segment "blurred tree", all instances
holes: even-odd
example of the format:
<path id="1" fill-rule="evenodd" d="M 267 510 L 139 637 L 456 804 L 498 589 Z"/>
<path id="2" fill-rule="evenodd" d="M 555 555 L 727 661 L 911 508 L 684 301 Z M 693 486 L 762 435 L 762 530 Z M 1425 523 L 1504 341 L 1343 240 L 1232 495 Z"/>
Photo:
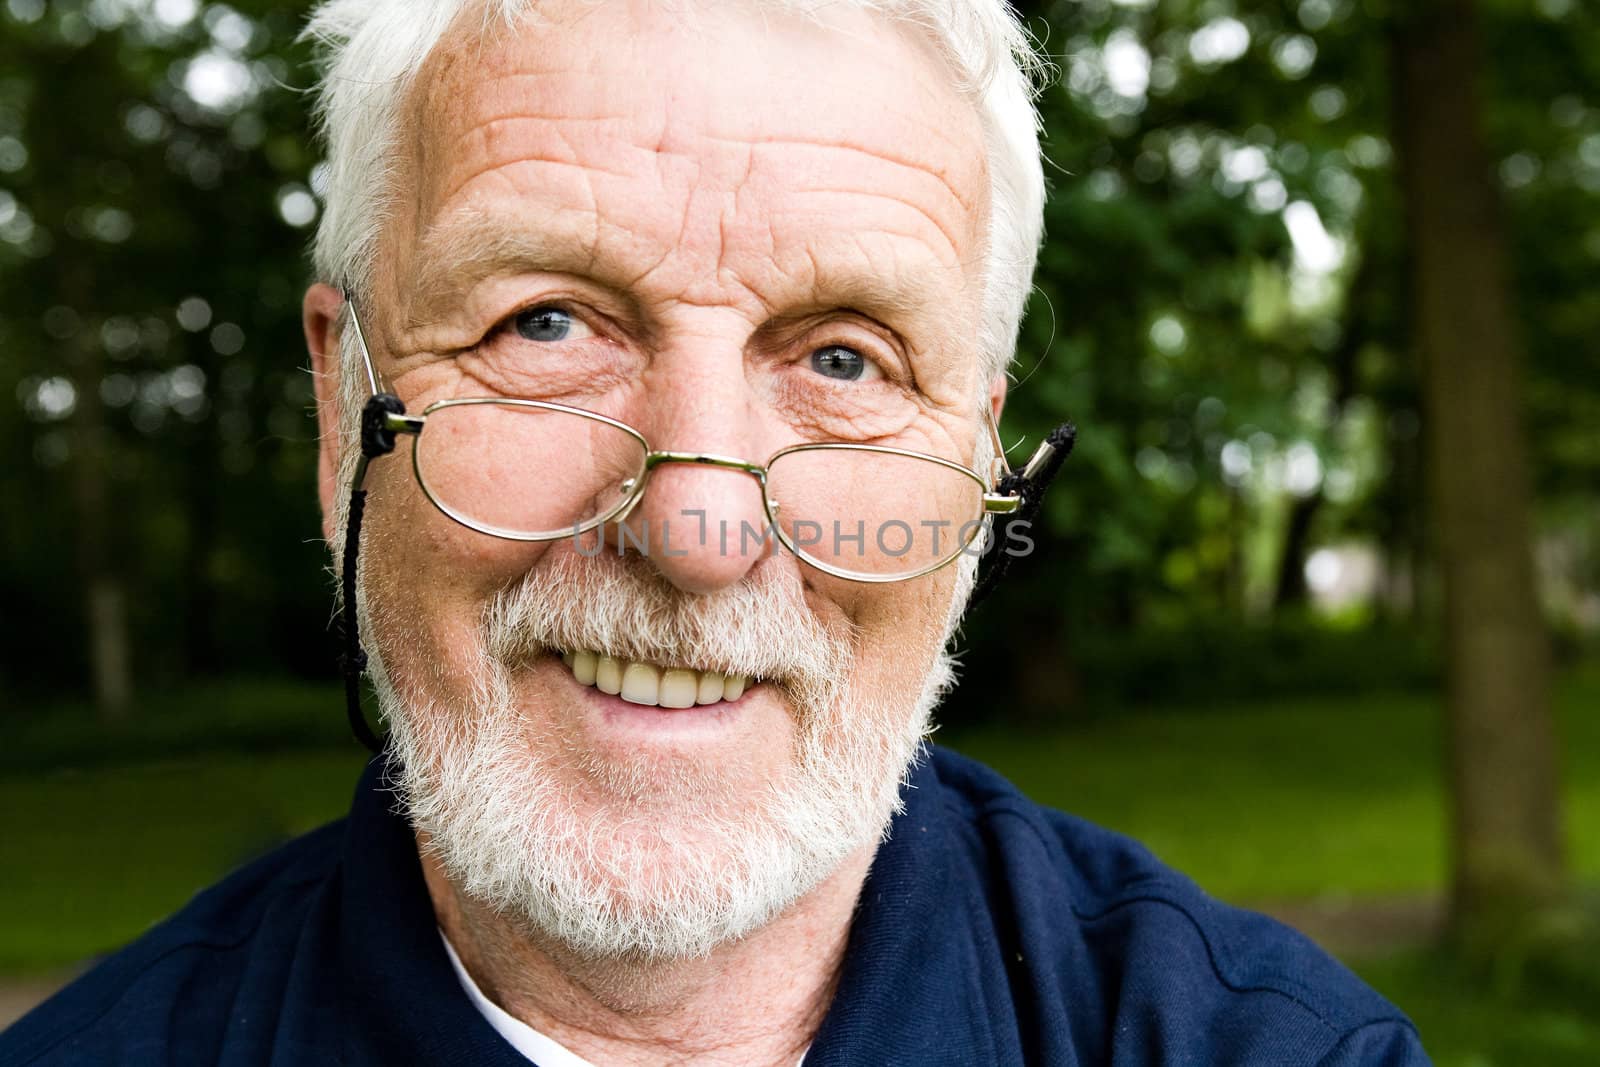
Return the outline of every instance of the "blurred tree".
<path id="1" fill-rule="evenodd" d="M 1000 594 L 1001 613 L 1017 614 L 1053 643 L 1052 657 L 1001 650 L 978 632 L 974 660 L 994 675 L 1022 677 L 1023 706 L 1058 709 L 1077 686 L 1073 652 L 1142 628 L 1239 627 L 1303 605 L 1309 554 L 1341 533 L 1352 536 L 1420 509 L 1415 492 L 1373 508 L 1388 450 L 1380 428 L 1410 401 L 1393 288 L 1397 277 L 1381 50 L 1372 48 L 1372 27 L 1348 5 L 1314 0 L 1298 5 L 1088 1 L 1037 5 L 1035 27 L 1061 68 L 1041 99 L 1053 189 L 1034 305 L 1025 329 L 1007 423 L 1035 433 L 1066 411 L 1085 423 L 1080 448 L 1050 509 L 1051 528 L 1028 568 L 1047 579 Z"/>
<path id="2" fill-rule="evenodd" d="M 1458 931 L 1472 941 L 1506 936 L 1505 924 L 1556 898 L 1564 879 L 1558 778 L 1546 631 L 1538 603 L 1530 541 L 1530 492 L 1522 424 L 1521 345 L 1511 295 L 1502 215 L 1481 131 L 1477 21 L 1474 0 L 1415 0 L 1401 10 L 1393 29 L 1396 143 L 1411 250 L 1414 334 L 1422 364 L 1434 523 L 1443 578 L 1447 665 L 1447 713 L 1454 823 L 1454 909 Z"/>
<path id="3" fill-rule="evenodd" d="M 133 664 L 144 681 L 220 671 L 328 670 L 322 627 L 327 612 L 312 485 L 310 398 L 295 307 L 306 276 L 303 242 L 317 212 L 305 100 L 292 86 L 304 72 L 304 52 L 294 43 L 302 12 L 268 3 L 7 1 L 0 8 L 0 383 L 22 417 L 0 419 L 19 463 L 4 466 L 6 497 L 30 502 L 26 518 L 5 522 L 0 587 L 30 607 L 33 623 L 0 650 L 0 669 L 19 686 L 55 690 L 84 684 L 108 710 L 125 700 Z"/>
<path id="4" fill-rule="evenodd" d="M 1055 642 L 1064 666 L 1030 646 L 990 652 L 1038 707 L 1082 689 L 1071 653 L 1112 647 L 1097 631 L 1289 607 L 1303 601 L 1310 549 L 1342 537 L 1371 537 L 1383 550 L 1387 605 L 1434 626 L 1430 555 L 1437 551 L 1447 598 L 1457 905 L 1462 929 L 1480 927 L 1493 909 L 1545 898 L 1561 884 L 1559 797 L 1548 701 L 1548 654 L 1531 555 L 1527 448 L 1532 447 L 1545 500 L 1576 499 L 1593 519 L 1600 485 L 1600 380 L 1587 330 L 1600 327 L 1600 306 L 1588 282 L 1600 253 L 1600 124 L 1590 102 L 1600 90 L 1597 10 L 1562 0 L 1484 6 L 1495 48 L 1477 64 L 1458 0 L 1375 6 L 1342 1 L 1085 3 L 1039 6 L 1065 76 L 1043 98 L 1056 185 L 1036 307 L 1025 337 L 1047 360 L 1013 391 L 1013 418 L 1038 428 L 1060 409 L 1084 413 L 1083 445 L 1052 512 L 1055 551 L 1026 565 L 1054 578 L 1002 594 L 1004 607 Z M 1496 200 L 1508 194 L 1514 242 L 1507 242 Z M 1530 338 L 1527 386 L 1518 375 L 1521 334 Z M 1399 143 L 1403 173 L 1390 174 L 1390 145 Z M 1419 404 L 1415 352 L 1425 373 L 1426 404 Z M 1481 107 L 1471 89 L 1481 74 L 1490 90 Z"/>

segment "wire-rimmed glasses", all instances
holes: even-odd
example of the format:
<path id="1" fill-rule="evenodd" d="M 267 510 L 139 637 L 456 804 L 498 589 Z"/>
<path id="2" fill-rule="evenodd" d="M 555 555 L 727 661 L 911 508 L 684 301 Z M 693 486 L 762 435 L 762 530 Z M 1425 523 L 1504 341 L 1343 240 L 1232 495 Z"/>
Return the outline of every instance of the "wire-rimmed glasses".
<path id="1" fill-rule="evenodd" d="M 857 582 L 892 582 L 919 577 L 947 565 L 965 552 L 979 552 L 989 515 L 1014 512 L 1022 502 L 1019 493 L 996 491 L 980 473 L 950 459 L 892 446 L 839 442 L 805 442 L 781 449 L 762 464 L 723 455 L 653 449 L 639 430 L 606 415 L 551 401 L 502 397 L 440 399 L 415 415 L 386 411 L 383 430 L 413 437 L 412 466 L 419 487 L 438 510 L 463 526 L 494 537 L 531 543 L 573 538 L 612 523 L 620 544 L 630 541 L 639 549 L 680 555 L 695 548 L 742 554 L 775 538 L 805 563 L 825 573 Z M 766 527 L 729 527 L 693 510 L 643 530 L 624 525 L 646 491 L 650 473 L 661 465 L 676 463 L 715 467 L 754 476 L 761 488 Z M 349 314 L 374 397 L 382 393 L 353 300 Z M 1009 474 L 991 418 L 999 470 Z"/>
<path id="2" fill-rule="evenodd" d="M 986 418 L 994 449 L 994 482 L 949 459 L 889 446 L 828 442 L 802 443 L 780 450 L 763 465 L 715 454 L 653 450 L 639 431 L 605 415 L 546 401 L 486 397 L 447 399 L 409 416 L 398 397 L 381 387 L 351 293 L 344 293 L 371 393 L 361 413 L 361 454 L 351 481 L 341 573 L 340 624 L 347 718 L 356 739 L 376 754 L 383 746 L 361 712 L 360 679 L 367 663 L 354 614 L 367 464 L 393 450 L 399 433 L 413 437 L 413 473 L 429 501 L 452 520 L 489 535 L 529 542 L 581 535 L 612 521 L 625 538 L 627 516 L 643 496 L 651 470 L 665 463 L 702 464 L 749 474 L 761 484 L 767 529 L 804 562 L 826 573 L 859 582 L 892 582 L 925 575 L 953 561 L 975 543 L 994 514 L 1026 528 L 1038 511 L 1045 490 L 1072 449 L 1077 431 L 1067 422 L 1050 432 L 1020 472 L 1009 468 L 992 414 Z M 1003 577 L 1011 555 L 1008 548 L 979 580 L 969 605 L 982 598 Z M 718 527 L 718 549 L 726 552 L 726 529 Z M 699 537 L 704 546 L 709 532 L 702 513 Z M 564 453 L 536 447 L 559 441 Z M 854 549 L 855 559 L 844 559 L 845 545 Z"/>

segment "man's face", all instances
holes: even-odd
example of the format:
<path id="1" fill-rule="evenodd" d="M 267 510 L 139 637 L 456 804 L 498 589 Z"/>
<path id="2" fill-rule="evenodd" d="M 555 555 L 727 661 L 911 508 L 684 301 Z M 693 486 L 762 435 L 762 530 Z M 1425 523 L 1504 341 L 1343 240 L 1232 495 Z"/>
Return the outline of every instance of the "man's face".
<path id="1" fill-rule="evenodd" d="M 365 326 L 380 370 L 413 413 L 447 397 L 510 396 L 556 401 L 618 418 L 642 431 L 654 448 L 718 453 L 762 462 L 785 445 L 820 440 L 884 443 L 972 463 L 985 393 L 977 347 L 987 177 L 979 121 L 936 55 L 908 32 L 855 12 L 813 22 L 726 5 L 671 11 L 646 4 L 552 5 L 513 35 L 457 27 L 424 67 L 410 106 Z M 428 504 L 402 458 L 372 466 L 363 553 L 365 614 L 408 773 L 414 813 L 458 885 L 528 915 L 546 932 L 593 951 L 626 950 L 566 922 L 561 908 L 648 918 L 700 894 L 728 937 L 770 916 L 879 832 L 928 703 L 961 566 L 888 586 L 850 583 L 807 568 L 787 552 L 692 538 L 702 512 L 711 529 L 765 525 L 758 482 L 740 472 L 672 465 L 657 468 L 630 523 L 673 531 L 674 553 L 583 556 L 571 540 L 532 544 L 499 540 L 455 524 Z M 680 710 L 636 705 L 578 682 L 560 651 L 596 652 L 692 670 L 728 658 L 760 677 L 733 699 Z M 650 926 L 630 947 L 672 953 L 708 947 Z M 532 480 L 553 475 L 514 457 L 495 465 Z M 542 908 L 512 898 L 543 891 L 562 901 Z"/>

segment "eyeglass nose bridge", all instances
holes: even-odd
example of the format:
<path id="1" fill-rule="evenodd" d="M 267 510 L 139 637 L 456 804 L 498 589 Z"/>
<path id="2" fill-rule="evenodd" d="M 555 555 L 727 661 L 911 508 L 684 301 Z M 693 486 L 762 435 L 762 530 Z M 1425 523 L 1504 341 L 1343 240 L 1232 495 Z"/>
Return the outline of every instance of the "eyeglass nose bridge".
<path id="1" fill-rule="evenodd" d="M 624 484 L 624 491 L 632 494 L 623 508 L 608 521 L 618 523 L 625 521 L 643 498 L 650 475 L 657 466 L 676 463 L 704 466 L 741 472 L 755 477 L 761 487 L 764 506 L 774 511 L 778 505 L 767 497 L 767 466 L 738 458 L 719 454 L 669 450 L 652 450 L 647 452 L 637 486 Z"/>

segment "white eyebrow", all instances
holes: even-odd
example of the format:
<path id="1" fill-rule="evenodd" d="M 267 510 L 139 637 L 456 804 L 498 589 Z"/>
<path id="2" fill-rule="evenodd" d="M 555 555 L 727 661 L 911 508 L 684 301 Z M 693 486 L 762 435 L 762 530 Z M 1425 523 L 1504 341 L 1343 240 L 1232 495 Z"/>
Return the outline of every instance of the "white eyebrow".
<path id="1" fill-rule="evenodd" d="M 492 216 L 476 213 L 443 225 L 430 227 L 420 240 L 414 268 L 414 303 L 434 311 L 458 298 L 480 280 L 502 274 L 535 271 L 588 275 L 595 269 L 598 256 L 590 235 L 572 234 L 570 226 L 512 226 Z"/>

